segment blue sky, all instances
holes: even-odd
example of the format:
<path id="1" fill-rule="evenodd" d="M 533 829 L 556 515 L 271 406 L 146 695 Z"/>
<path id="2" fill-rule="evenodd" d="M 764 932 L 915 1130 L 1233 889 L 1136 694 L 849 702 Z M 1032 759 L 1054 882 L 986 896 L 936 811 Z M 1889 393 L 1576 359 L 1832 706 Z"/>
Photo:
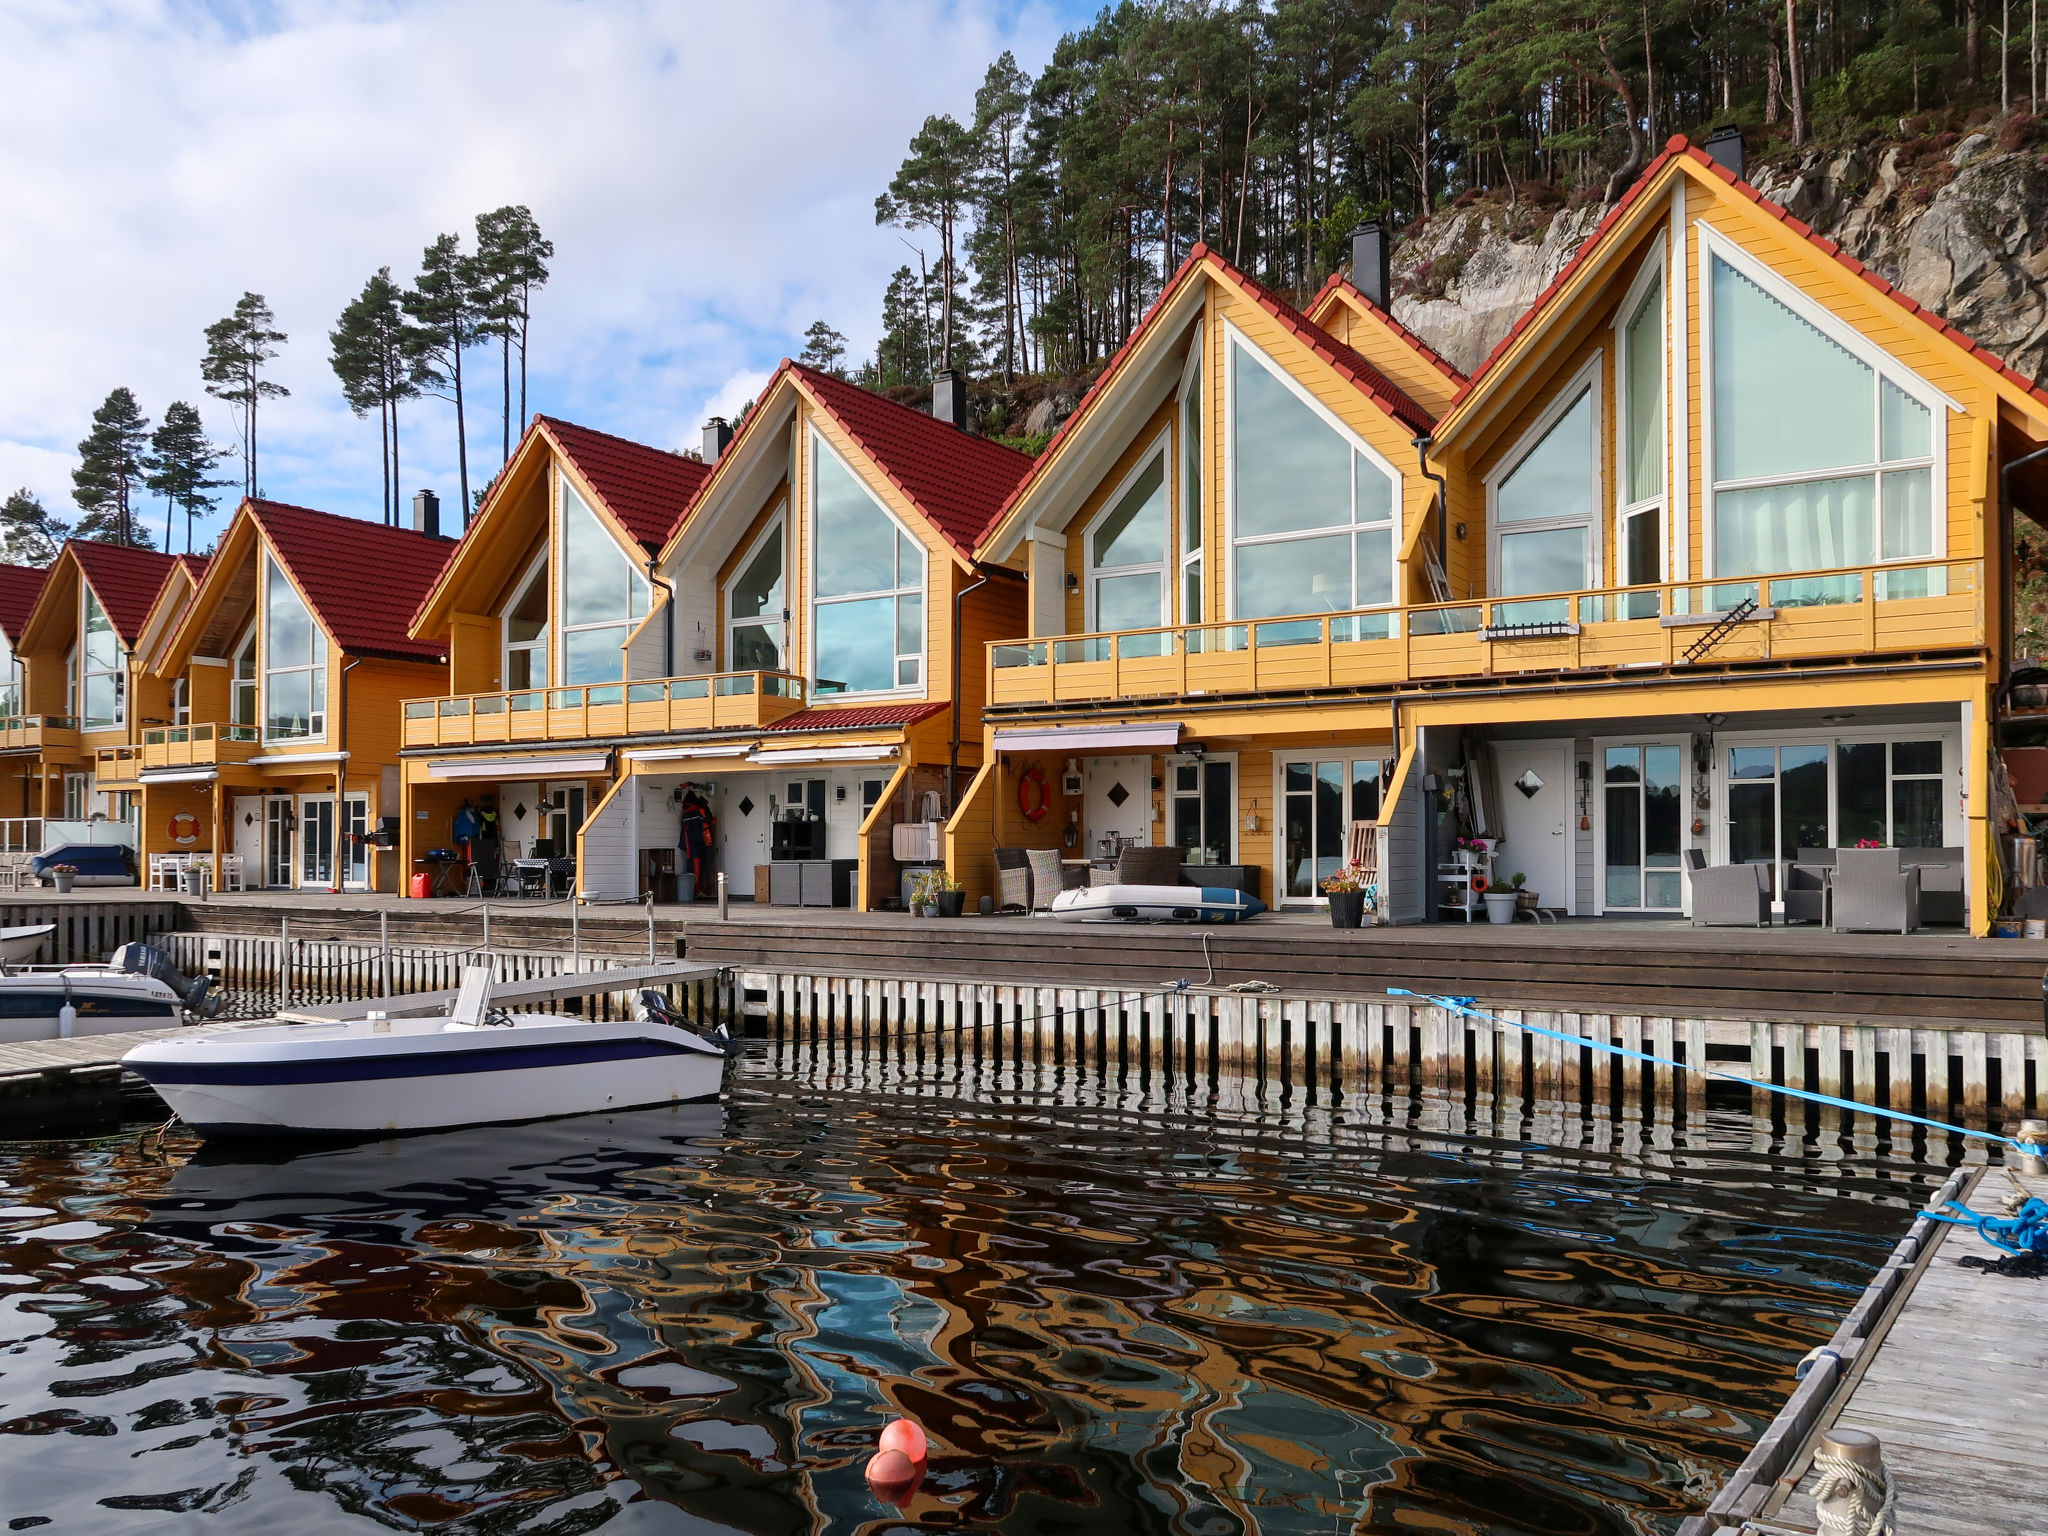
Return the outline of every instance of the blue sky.
<path id="1" fill-rule="evenodd" d="M 110 387 L 129 385 L 154 420 L 174 398 L 199 404 L 217 443 L 234 441 L 229 411 L 200 392 L 201 332 L 247 289 L 266 294 L 290 340 L 271 375 L 293 392 L 261 419 L 262 490 L 276 498 L 375 518 L 380 495 L 376 423 L 348 413 L 328 364 L 327 333 L 340 309 L 380 265 L 409 281 L 427 242 L 504 203 L 527 203 L 556 249 L 553 278 L 536 303 L 528 406 L 666 447 L 693 446 L 705 414 L 738 406 L 819 317 L 871 348 L 887 274 L 908 257 L 896 231 L 874 226 L 873 206 L 925 114 L 967 114 L 985 67 L 1006 47 L 1032 72 L 1096 7 L 1053 0 L 979 6 L 910 0 L 833 3 L 660 4 L 653 0 L 378 0 L 201 4 L 154 0 L 13 0 L 0 10 L 0 56 L 9 59 L 10 91 L 0 94 L 0 338 L 0 494 L 25 484 L 67 518 L 76 445 Z M 406 408 L 402 421 L 403 485 L 456 499 L 454 409 L 428 399 Z M 473 487 L 496 469 L 501 437 L 495 356 L 474 356 L 484 389 L 468 410 Z"/>

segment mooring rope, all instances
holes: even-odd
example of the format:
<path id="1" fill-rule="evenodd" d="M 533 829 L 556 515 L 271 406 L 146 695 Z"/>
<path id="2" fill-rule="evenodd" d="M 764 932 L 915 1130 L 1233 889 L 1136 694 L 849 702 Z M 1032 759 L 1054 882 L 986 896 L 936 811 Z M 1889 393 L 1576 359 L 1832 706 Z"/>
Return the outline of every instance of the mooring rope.
<path id="1" fill-rule="evenodd" d="M 1813 1467 L 1818 1476 L 1812 1490 L 1821 1536 L 1895 1536 L 1895 1490 L 1883 1464 L 1871 1465 L 1834 1453 L 1824 1445 L 1813 1456 Z"/>
<path id="2" fill-rule="evenodd" d="M 2048 1149 L 1987 1130 L 1979 1130 L 1866 1103 L 1717 1070 L 1703 1063 L 1695 1064 L 1626 1047 L 1592 1037 L 1576 1035 L 1525 1022 L 1510 1021 L 1477 1008 L 1475 998 L 1422 994 L 1403 988 L 1387 988 L 1388 995 L 1412 997 L 1459 1014 L 1553 1039 L 1575 1046 L 1586 1046 L 1622 1057 L 1694 1073 L 1811 1102 L 1910 1123 L 2012 1147 L 2023 1155 L 2048 1156 Z"/>

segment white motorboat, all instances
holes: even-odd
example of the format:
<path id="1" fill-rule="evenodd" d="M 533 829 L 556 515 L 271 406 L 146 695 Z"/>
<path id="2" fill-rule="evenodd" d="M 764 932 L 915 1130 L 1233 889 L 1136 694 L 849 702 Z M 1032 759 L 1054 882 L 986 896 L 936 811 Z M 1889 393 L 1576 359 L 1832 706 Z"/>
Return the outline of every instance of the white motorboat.
<path id="1" fill-rule="evenodd" d="M 0 1044 L 169 1028 L 211 1017 L 222 1001 L 212 993 L 211 978 L 184 978 L 161 951 L 147 945 L 131 944 L 119 947 L 106 963 L 8 971 L 0 975 Z"/>
<path id="2" fill-rule="evenodd" d="M 699 1035 L 665 1007 L 658 993 L 643 992 L 636 1019 L 604 1022 L 558 1015 L 507 1014 L 489 1007 L 489 970 L 471 967 L 452 1014 L 409 1018 L 368 1018 L 337 1023 L 242 1026 L 144 1044 L 126 1054 L 123 1065 L 146 1080 L 185 1123 L 203 1136 L 356 1136 L 435 1131 L 714 1098 L 722 1088 L 726 1062 L 739 1048 L 728 1037 Z"/>
<path id="3" fill-rule="evenodd" d="M 1263 914 L 1267 906 L 1247 892 L 1235 888 L 1156 885 L 1104 885 L 1063 891 L 1052 900 L 1050 912 L 1055 919 L 1077 922 L 1141 921 L 1145 922 L 1234 923 Z"/>
<path id="4" fill-rule="evenodd" d="M 36 925 L 0 928 L 0 965 L 17 965 L 31 962 L 54 930 L 55 924 Z"/>

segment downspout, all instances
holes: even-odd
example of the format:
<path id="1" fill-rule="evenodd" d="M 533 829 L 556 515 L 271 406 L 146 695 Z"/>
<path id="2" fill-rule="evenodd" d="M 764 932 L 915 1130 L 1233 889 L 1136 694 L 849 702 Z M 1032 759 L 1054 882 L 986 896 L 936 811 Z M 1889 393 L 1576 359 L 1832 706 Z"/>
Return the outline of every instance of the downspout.
<path id="1" fill-rule="evenodd" d="M 664 613 L 664 677 L 672 677 L 676 674 L 673 663 L 675 624 L 674 626 L 675 590 L 672 584 L 657 576 L 658 557 L 648 559 L 646 568 L 650 585 L 659 585 L 667 595 Z"/>
<path id="2" fill-rule="evenodd" d="M 337 893 L 345 886 L 342 870 L 341 830 L 345 823 L 345 776 L 348 762 L 347 745 L 349 673 L 363 660 L 361 656 L 350 656 L 344 663 L 340 676 L 337 742 L 338 757 L 335 767 L 334 825 L 336 846 L 331 852 L 335 873 L 334 885 L 330 889 Z M 216 796 L 220 792 L 216 783 Z"/>
<path id="3" fill-rule="evenodd" d="M 961 687 L 962 683 L 962 617 L 964 598 L 993 580 L 993 572 L 977 564 L 972 567 L 982 572 L 978 580 L 965 587 L 956 587 L 952 603 L 951 671 L 951 735 L 947 789 L 947 815 L 949 821 L 956 807 L 958 763 L 962 729 Z"/>
<path id="4" fill-rule="evenodd" d="M 1448 557 L 1447 482 L 1444 476 L 1428 468 L 1428 454 L 1433 442 L 1433 435 L 1423 432 L 1411 440 L 1418 453 L 1418 463 L 1421 473 L 1436 484 L 1437 541 L 1447 589 L 1449 576 Z"/>
<path id="5" fill-rule="evenodd" d="M 2001 652 L 1998 689 L 1993 701 L 2004 705 L 2010 683 L 2014 596 L 2012 544 L 2014 506 L 2011 491 L 2011 477 L 2013 472 L 2048 455 L 2048 447 L 2043 447 L 2006 463 L 2000 467 L 1999 535 L 2003 541 L 2001 552 L 2002 599 Z"/>

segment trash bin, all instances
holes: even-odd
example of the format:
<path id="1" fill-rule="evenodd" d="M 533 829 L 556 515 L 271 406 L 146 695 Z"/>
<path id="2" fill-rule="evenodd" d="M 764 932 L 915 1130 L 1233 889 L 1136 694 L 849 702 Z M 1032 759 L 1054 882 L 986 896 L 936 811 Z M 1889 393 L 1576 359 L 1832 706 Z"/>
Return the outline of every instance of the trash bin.
<path id="1" fill-rule="evenodd" d="M 676 894 L 676 901 L 686 903 L 696 900 L 695 889 L 695 875 L 693 870 L 684 869 L 675 874 Z"/>

